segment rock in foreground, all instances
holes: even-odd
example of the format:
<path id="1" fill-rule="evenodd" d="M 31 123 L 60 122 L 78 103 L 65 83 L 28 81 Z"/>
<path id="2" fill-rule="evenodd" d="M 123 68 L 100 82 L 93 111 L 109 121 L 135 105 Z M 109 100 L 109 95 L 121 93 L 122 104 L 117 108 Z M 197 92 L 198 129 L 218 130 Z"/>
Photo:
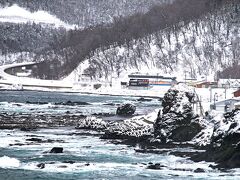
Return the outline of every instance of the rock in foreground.
<path id="1" fill-rule="evenodd" d="M 193 160 L 197 160 L 201 161 L 203 159 L 209 161 L 215 162 L 219 165 L 215 166 L 218 168 L 240 168 L 240 110 L 235 110 L 232 112 L 228 113 L 224 114 L 224 115 L 220 121 L 214 125 L 213 133 L 211 138 L 210 141 L 211 142 L 209 146 L 208 147 L 206 152 L 193 158 Z"/>
<path id="2" fill-rule="evenodd" d="M 135 106 L 131 104 L 124 104 L 120 106 L 117 108 L 117 110 L 116 114 L 118 115 L 125 116 L 129 116 L 134 114 L 136 110 L 136 106 Z"/>
<path id="3" fill-rule="evenodd" d="M 194 103 L 196 95 L 192 89 L 185 85 L 179 84 L 172 88 L 168 90 L 168 91 L 164 96 L 162 103 L 163 108 L 161 113 L 159 111 L 158 117 L 154 126 L 154 134 L 155 138 L 159 139 L 162 143 L 175 142 L 184 142 L 192 140 L 202 129 L 202 124 L 200 123 L 199 116 L 193 112 L 192 103 Z"/>
<path id="4" fill-rule="evenodd" d="M 51 149 L 50 153 L 63 153 L 63 148 L 61 147 L 55 147 Z"/>

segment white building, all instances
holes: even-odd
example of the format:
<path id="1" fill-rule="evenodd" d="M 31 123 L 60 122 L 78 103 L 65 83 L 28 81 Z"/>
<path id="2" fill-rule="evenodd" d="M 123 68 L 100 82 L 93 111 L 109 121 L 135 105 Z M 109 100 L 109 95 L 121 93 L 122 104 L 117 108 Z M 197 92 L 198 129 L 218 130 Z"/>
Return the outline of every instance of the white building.
<path id="1" fill-rule="evenodd" d="M 218 82 L 218 86 L 221 87 L 233 88 L 237 88 L 240 87 L 240 79 L 219 79 Z"/>
<path id="2" fill-rule="evenodd" d="M 210 109 L 223 112 L 229 112 L 235 109 L 235 105 L 238 103 L 240 103 L 240 98 L 230 98 L 232 99 L 228 99 L 221 101 L 214 102 L 214 103 L 210 105 Z"/>

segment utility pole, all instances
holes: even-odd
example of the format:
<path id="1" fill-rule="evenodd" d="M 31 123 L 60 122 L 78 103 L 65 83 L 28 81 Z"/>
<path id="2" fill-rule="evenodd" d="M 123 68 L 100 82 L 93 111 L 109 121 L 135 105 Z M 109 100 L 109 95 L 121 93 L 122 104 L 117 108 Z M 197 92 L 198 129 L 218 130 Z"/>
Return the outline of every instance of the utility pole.
<path id="1" fill-rule="evenodd" d="M 186 79 L 186 73 L 187 71 L 185 69 L 184 73 L 185 79 L 185 83 L 186 85 L 186 81 L 187 77 Z"/>
<path id="2" fill-rule="evenodd" d="M 210 87 L 210 104 L 212 101 L 212 87 Z"/>
<path id="3" fill-rule="evenodd" d="M 226 90 L 227 92 L 226 84 L 225 86 L 225 100 L 226 98 Z"/>

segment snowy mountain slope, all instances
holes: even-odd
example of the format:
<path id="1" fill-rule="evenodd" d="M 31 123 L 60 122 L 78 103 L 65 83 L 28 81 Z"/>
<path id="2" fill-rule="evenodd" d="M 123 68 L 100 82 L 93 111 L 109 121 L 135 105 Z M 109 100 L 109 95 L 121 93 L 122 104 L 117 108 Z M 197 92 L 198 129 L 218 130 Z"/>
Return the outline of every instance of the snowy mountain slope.
<path id="1" fill-rule="evenodd" d="M 77 30 L 69 31 L 61 40 L 56 42 L 49 50 L 45 50 L 47 55 L 42 54 L 38 59 L 48 59 L 55 72 L 61 72 L 61 74 L 55 74 L 55 79 L 57 79 L 65 76 L 72 72 L 80 62 L 82 62 L 87 58 L 91 58 L 98 50 L 103 51 L 119 46 L 125 46 L 130 50 L 133 45 L 136 46 L 135 42 L 141 42 L 141 48 L 134 49 L 134 51 L 142 61 L 146 61 L 144 54 L 141 50 L 145 47 L 149 49 L 149 45 L 152 41 L 155 34 L 160 34 L 165 30 L 171 30 L 161 40 L 159 36 L 157 41 L 168 41 L 171 47 L 172 45 L 170 41 L 174 34 L 183 27 L 187 26 L 190 22 L 194 22 L 199 19 L 208 14 L 212 15 L 219 10 L 220 7 L 227 6 L 226 1 L 222 2 L 205 0 L 201 1 L 193 0 L 179 0 L 172 2 L 174 3 L 159 6 L 155 6 L 146 13 L 140 13 L 124 18 L 115 19 L 113 23 L 106 25 L 101 25 L 94 27 L 87 28 L 83 30 Z M 39 69 L 43 69 L 46 70 L 37 76 L 41 77 L 45 77 L 49 78 L 47 73 L 52 70 L 47 66 L 49 63 L 45 62 L 39 65 Z M 172 69 L 171 65 L 175 60 L 170 60 L 164 56 L 162 64 L 166 67 Z M 90 68 L 89 73 L 93 78 L 95 75 L 95 68 Z M 133 68 L 138 68 L 139 64 L 138 59 L 133 60 L 134 65 L 135 64 Z M 104 66 L 100 68 L 105 69 L 107 75 L 110 70 Z M 114 63 L 110 60 L 110 67 L 112 68 Z M 145 40 L 140 39 L 147 39 L 148 44 L 144 44 Z M 188 35 L 183 34 L 184 38 L 188 37 Z M 51 57 L 55 57 L 55 60 L 53 61 Z M 131 57 L 131 53 L 127 58 Z M 60 63 L 60 67 L 56 65 Z M 121 70 L 123 68 L 118 65 Z M 96 65 L 98 62 L 94 61 Z M 162 47 L 161 50 L 165 51 Z M 170 49 L 166 49 L 167 52 Z"/>
<path id="2" fill-rule="evenodd" d="M 200 76 L 204 76 L 214 78 L 216 72 L 226 67 L 239 63 L 240 51 L 240 34 L 239 30 L 240 24 L 240 14 L 236 11 L 240 9 L 240 5 L 239 3 L 234 6 L 230 4 L 218 10 L 203 16 L 202 18 L 193 20 L 187 24 L 181 23 L 150 35 L 140 39 L 132 40 L 130 43 L 121 45 L 122 46 L 113 45 L 108 49 L 101 48 L 97 49 L 91 57 L 85 60 L 89 62 L 89 66 L 84 72 L 90 74 L 94 78 L 103 78 L 110 79 L 113 77 L 122 77 L 130 73 L 135 72 L 147 73 L 147 72 L 172 75 L 177 76 L 181 81 L 185 75 L 189 78 L 196 78 Z M 81 64 L 79 68 L 82 70 Z"/>
<path id="3" fill-rule="evenodd" d="M 4 6 L 10 6 L 14 4 L 18 4 L 21 8 L 22 7 L 26 8 L 32 12 L 37 11 L 45 11 L 51 14 L 56 16 L 66 23 L 79 25 L 80 27 L 93 26 L 97 24 L 108 23 L 112 21 L 113 17 L 126 16 L 133 14 L 137 12 L 146 12 L 152 6 L 157 5 L 155 4 L 170 3 L 175 0 L 133 0 L 129 1 L 125 0 L 81 0 L 33 0 L 29 1 L 25 0 L 3 0 L 5 1 L 0 1 L 0 5 Z"/>
<path id="4" fill-rule="evenodd" d="M 36 28 L 36 33 L 30 34 L 37 37 L 32 44 L 26 43 L 27 47 L 22 49 L 11 45 L 20 44 L 15 40 L 19 37 L 6 35 L 7 43 L 3 40 L 0 41 L 3 55 L 8 54 L 13 49 L 13 53 L 24 52 L 31 52 L 31 47 L 37 47 L 37 54 L 34 58 L 35 62 L 45 60 L 39 66 L 35 74 L 39 77 L 44 77 L 58 79 L 66 76 L 74 70 L 83 73 L 89 74 L 91 78 L 100 79 L 124 78 L 129 73 L 138 71 L 172 75 L 177 76 L 182 80 L 185 76 L 195 78 L 201 76 L 215 76 L 217 71 L 230 66 L 239 62 L 239 8 L 239 0 L 225 1 L 210 1 L 206 0 L 202 1 L 178 0 L 169 5 L 161 6 L 155 6 L 145 13 L 141 13 L 118 19 L 113 19 L 113 23 L 104 24 L 79 30 L 49 32 L 51 32 L 50 40 L 45 39 L 47 33 L 42 33 L 45 28 Z M 50 8 L 49 2 L 27 2 L 18 0 L 16 3 L 26 7 L 32 11 L 31 16 L 35 11 Z M 97 3 L 102 3 L 102 7 L 106 8 L 111 7 L 108 13 L 108 22 L 112 22 L 112 12 L 125 12 L 122 8 L 118 8 L 116 2 L 108 6 L 109 0 L 104 1 L 96 1 L 96 5 L 92 5 L 90 9 L 96 7 Z M 134 10 L 139 4 L 134 1 L 130 3 L 122 0 L 119 6 L 124 4 L 130 9 Z M 73 13 L 79 13 L 79 4 L 73 0 L 68 4 L 64 4 L 66 8 L 75 4 L 76 12 Z M 51 1 L 55 11 L 59 5 L 63 5 L 64 1 Z M 87 61 L 88 66 L 76 68 L 82 61 Z M 62 17 L 68 17 L 67 13 L 60 8 L 62 11 Z M 86 1 L 77 1 L 81 4 L 90 5 Z M 12 1 L 10 0 L 2 5 L 11 5 Z M 99 15 L 94 9 L 91 13 L 95 12 L 95 18 Z M 95 24 L 90 20 L 86 26 Z M 98 19 L 96 24 L 105 22 Z M 39 40 L 40 48 L 35 40 Z M 151 3 L 147 5 L 143 7 L 149 7 Z M 10 31 L 6 29 L 4 33 Z M 210 9 L 207 5 L 211 5 Z M 44 42 L 40 41 L 44 38 Z M 142 0 L 141 3 L 146 1 Z"/>
<path id="5" fill-rule="evenodd" d="M 7 64 L 15 62 L 32 61 L 36 61 L 35 54 L 46 48 L 55 41 L 57 41 L 66 33 L 65 31 L 76 27 L 81 28 L 92 25 L 110 22 L 113 20 L 113 17 L 123 16 L 137 12 L 144 12 L 148 10 L 148 8 L 155 4 L 170 3 L 174 0 L 140 0 L 129 1 L 123 0 L 119 1 L 107 0 L 104 1 L 100 0 L 87 0 L 67 0 L 63 1 L 57 0 L 47 0 L 41 1 L 35 0 L 31 1 L 19 0 L 7 0 L 3 1 L 0 1 L 0 31 L 1 35 L 0 40 L 0 64 Z M 80 24 L 78 26 L 73 24 Z"/>

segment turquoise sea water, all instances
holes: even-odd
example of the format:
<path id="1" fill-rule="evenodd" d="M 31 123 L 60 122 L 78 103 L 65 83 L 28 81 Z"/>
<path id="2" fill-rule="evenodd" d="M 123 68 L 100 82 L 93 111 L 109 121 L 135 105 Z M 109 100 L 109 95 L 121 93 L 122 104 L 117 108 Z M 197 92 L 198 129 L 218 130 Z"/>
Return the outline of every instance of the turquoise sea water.
<path id="1" fill-rule="evenodd" d="M 67 111 L 70 113 L 77 114 L 90 115 L 94 113 L 106 113 L 115 114 L 118 105 L 124 103 L 131 103 L 137 106 L 136 114 L 147 114 L 155 109 L 160 107 L 161 103 L 158 99 L 154 99 L 150 102 L 141 102 L 136 100 L 140 99 L 136 97 L 122 96 L 114 96 L 94 95 L 74 93 L 63 93 L 49 92 L 27 91 L 0 91 L 0 112 L 15 113 L 38 113 L 45 114 L 43 113 L 58 114 L 62 114 Z M 90 104 L 88 105 L 77 105 L 75 106 L 61 105 L 61 103 L 66 103 L 70 101 L 73 102 L 82 102 Z"/>
<path id="2" fill-rule="evenodd" d="M 114 144 L 106 140 L 102 140 L 94 134 L 82 135 L 87 131 L 77 130 L 71 127 L 67 128 L 44 129 L 33 132 L 22 132 L 18 130 L 2 130 L 0 134 L 1 143 L 0 148 L 0 179 L 18 180 L 33 179 L 63 179 L 138 179 L 181 179 L 185 178 L 208 179 L 224 178 L 231 179 L 240 177 L 240 173 L 236 170 L 227 172 L 221 172 L 208 167 L 209 163 L 202 162 L 198 163 L 194 163 L 186 158 L 182 158 L 171 155 L 167 153 L 159 154 L 144 154 L 135 152 L 135 147 L 124 145 Z M 39 143 L 26 141 L 31 137 L 37 137 L 43 140 L 51 139 L 56 141 L 60 140 L 63 142 L 45 143 Z M 155 163 L 159 163 L 166 166 L 160 170 L 150 170 L 146 168 L 149 162 Z M 49 153 L 52 147 L 63 147 L 63 154 L 53 154 Z M 201 168 L 205 170 L 205 173 L 193 173 L 196 168 Z M 45 163 L 45 168 L 41 169 L 36 166 L 40 163 Z M 21 143 L 21 146 L 18 145 L 8 146 L 15 143 Z M 189 152 L 192 149 L 181 149 Z M 75 162 L 72 164 L 68 162 Z M 173 149 L 169 149 L 171 152 Z"/>
<path id="3" fill-rule="evenodd" d="M 183 158 L 172 155 L 168 155 L 170 151 L 195 151 L 192 149 L 163 149 L 164 153 L 160 154 L 142 153 L 135 152 L 139 145 L 133 146 L 113 143 L 112 141 L 100 139 L 100 134 L 93 131 L 78 130 L 73 127 L 38 129 L 37 131 L 25 132 L 18 130 L 0 130 L 0 180 L 43 180 L 47 179 L 52 180 L 100 179 L 191 179 L 236 179 L 240 178 L 240 170 L 237 169 L 226 172 L 222 172 L 207 167 L 212 163 L 201 162 L 197 163 L 193 162 L 187 158 Z M 150 112 L 159 106 L 159 102 L 156 99 L 151 102 L 136 102 L 137 98 L 129 97 L 103 96 L 41 92 L 13 92 L 0 92 L 0 108 L 1 112 L 12 112 L 37 113 L 40 111 L 47 113 L 62 113 L 67 110 L 72 112 L 81 111 L 86 108 L 86 114 L 96 111 L 103 112 L 114 112 L 117 107 L 105 105 L 103 103 L 116 103 L 131 102 L 137 105 L 139 114 Z M 92 104 L 87 108 L 84 106 L 71 107 L 67 106 L 55 107 L 43 105 L 27 104 L 24 102 L 29 101 L 35 102 L 37 101 L 53 103 L 54 102 L 65 102 L 69 100 L 74 101 L 84 101 Z M 149 162 L 158 163 L 165 166 L 160 170 L 151 170 L 146 168 Z M 52 154 L 48 152 L 54 147 L 63 147 L 63 154 Z M 39 138 L 43 142 L 38 142 L 30 141 L 31 138 Z M 193 172 L 198 168 L 202 169 L 206 172 L 200 173 Z M 41 169 L 37 166 L 41 163 L 45 163 L 45 168 Z M 21 106 L 14 106 L 15 102 L 21 104 Z"/>

